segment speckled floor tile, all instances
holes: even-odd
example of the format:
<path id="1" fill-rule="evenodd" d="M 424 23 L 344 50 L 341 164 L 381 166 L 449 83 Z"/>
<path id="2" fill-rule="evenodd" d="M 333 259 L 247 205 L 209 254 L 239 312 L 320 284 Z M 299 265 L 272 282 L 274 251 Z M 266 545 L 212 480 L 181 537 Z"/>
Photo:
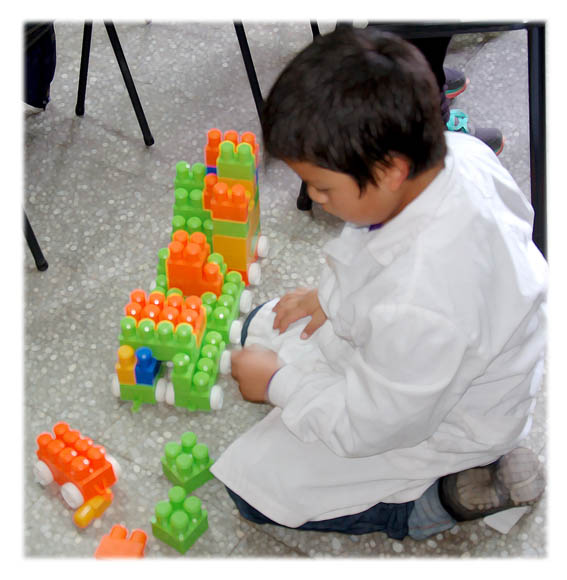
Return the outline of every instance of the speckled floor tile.
<path id="1" fill-rule="evenodd" d="M 168 244 L 176 161 L 201 162 L 206 130 L 212 127 L 259 132 L 258 118 L 232 23 L 160 22 L 116 22 L 117 30 L 156 144 L 146 147 L 103 25 L 94 22 L 85 117 L 74 116 L 83 24 L 76 22 L 57 22 L 57 68 L 47 111 L 24 118 L 24 205 L 49 264 L 48 271 L 38 272 L 25 245 L 24 258 L 24 555 L 29 557 L 88 558 L 114 522 L 148 531 L 148 558 L 180 558 L 177 552 L 153 538 L 149 521 L 156 502 L 166 497 L 169 486 L 158 463 L 165 443 L 192 429 L 215 458 L 270 410 L 268 406 L 244 403 L 232 378 L 220 377 L 218 383 L 224 390 L 224 408 L 212 413 L 193 413 L 163 404 L 145 406 L 134 414 L 129 403 L 115 399 L 110 390 L 123 308 L 133 288 L 148 288 L 155 275 L 158 249 Z M 463 524 L 423 542 L 390 540 L 384 535 L 346 536 L 255 525 L 241 518 L 221 483 L 212 479 L 196 492 L 209 513 L 209 528 L 185 557 L 284 558 L 411 558 L 545 557 L 546 553 L 546 497 L 505 536 L 480 521 Z M 470 88 L 452 104 L 468 111 L 478 124 L 500 126 L 508 139 L 501 160 L 529 196 L 529 169 L 525 32 L 454 37 L 446 64 L 464 68 L 471 80 Z M 300 180 L 283 164 L 275 162 L 260 172 L 262 227 L 271 244 L 270 256 L 261 262 L 262 283 L 253 290 L 253 304 L 259 304 L 296 286 L 316 284 L 321 266 L 321 246 L 340 231 L 342 224 L 316 207 L 306 214 L 295 209 Z M 104 446 L 122 465 L 122 477 L 114 488 L 115 500 L 102 517 L 85 530 L 78 530 L 55 485 L 43 488 L 33 480 L 36 436 L 63 419 Z M 244 23 L 262 91 L 266 93 L 285 62 L 312 39 L 308 22 Z M 526 443 L 546 460 L 546 390 L 540 391 L 533 428 Z M 320 23 L 322 33 L 333 29 L 333 23 Z"/>

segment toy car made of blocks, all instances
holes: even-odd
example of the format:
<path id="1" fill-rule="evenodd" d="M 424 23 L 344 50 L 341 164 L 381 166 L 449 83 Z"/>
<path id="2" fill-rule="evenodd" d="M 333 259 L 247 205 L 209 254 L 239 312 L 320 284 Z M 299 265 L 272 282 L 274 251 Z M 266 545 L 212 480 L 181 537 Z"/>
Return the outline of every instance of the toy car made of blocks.
<path id="1" fill-rule="evenodd" d="M 59 422 L 53 426 L 53 433 L 45 432 L 40 434 L 36 439 L 38 446 L 36 453 L 38 460 L 34 467 L 34 473 L 37 480 L 41 485 L 46 486 L 55 481 L 61 488 L 62 497 L 71 508 L 76 509 L 97 496 L 108 496 L 110 488 L 117 482 L 120 472 L 118 461 L 106 454 L 105 448 L 94 443 L 92 439 L 84 436 L 77 430 L 71 429 L 67 423 Z"/>

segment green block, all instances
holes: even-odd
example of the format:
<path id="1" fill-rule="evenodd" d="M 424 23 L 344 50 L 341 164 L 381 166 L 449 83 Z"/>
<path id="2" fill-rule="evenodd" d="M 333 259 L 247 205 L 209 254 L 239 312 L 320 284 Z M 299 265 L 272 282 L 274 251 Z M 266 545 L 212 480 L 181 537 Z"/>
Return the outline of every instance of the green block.
<path id="1" fill-rule="evenodd" d="M 183 554 L 187 551 L 208 528 L 207 510 L 202 509 L 201 500 L 194 496 L 187 497 L 185 490 L 179 486 L 175 486 L 170 489 L 168 494 L 169 500 L 158 502 L 155 507 L 155 515 L 151 518 L 152 532 L 155 537 Z"/>
<path id="2" fill-rule="evenodd" d="M 183 487 L 186 493 L 190 493 L 202 485 L 207 481 L 214 477 L 210 472 L 210 468 L 214 461 L 209 455 L 207 446 L 201 443 L 197 443 L 197 438 L 193 432 L 188 431 L 182 435 L 180 443 L 174 442 L 167 443 L 164 448 L 164 454 L 161 458 L 162 467 L 164 475 L 175 485 Z"/>
<path id="3" fill-rule="evenodd" d="M 152 385 L 137 384 L 133 385 L 120 384 L 120 398 L 124 401 L 133 401 L 132 412 L 138 412 L 142 404 L 156 404 L 155 391 L 158 380 L 163 377 L 165 366 L 160 364 L 160 368 L 155 377 Z"/>
<path id="4" fill-rule="evenodd" d="M 226 274 L 221 296 L 217 298 L 215 294 L 210 292 L 202 294 L 202 302 L 207 314 L 207 330 L 215 331 L 221 334 L 223 340 L 226 344 L 230 343 L 229 333 L 232 324 L 240 315 L 240 298 L 245 286 L 240 273 L 235 271 L 231 271 Z"/>
<path id="5" fill-rule="evenodd" d="M 194 189 L 189 191 L 183 188 L 179 188 L 175 190 L 174 195 L 175 199 L 173 209 L 173 215 L 183 217 L 186 221 L 193 217 L 197 217 L 203 222 L 211 219 L 211 212 L 203 208 L 202 201 L 202 189 Z"/>
<path id="6" fill-rule="evenodd" d="M 181 188 L 190 191 L 194 189 L 204 189 L 204 178 L 206 174 L 206 166 L 202 163 L 196 163 L 191 167 L 186 161 L 181 161 L 176 164 L 176 176 L 174 180 L 174 188 L 177 189 Z"/>
<path id="7" fill-rule="evenodd" d="M 217 174 L 219 178 L 228 178 L 256 182 L 256 174 L 255 161 L 251 146 L 247 143 L 240 143 L 235 151 L 233 142 L 225 141 L 220 144 L 219 151 L 219 156 L 217 160 Z"/>
<path id="8" fill-rule="evenodd" d="M 249 220 L 245 223 L 234 222 L 215 219 L 213 222 L 213 235 L 218 235 L 234 237 L 247 238 L 249 231 Z"/>
<path id="9" fill-rule="evenodd" d="M 184 353 L 197 359 L 198 349 L 192 327 L 186 323 L 178 324 L 176 328 L 170 321 L 160 321 L 156 327 L 154 320 L 142 319 L 136 327 L 136 320 L 132 317 L 126 316 L 121 319 L 121 331 L 119 337 L 119 345 L 129 345 L 136 349 L 142 346 L 146 346 L 152 349 L 153 356 L 160 361 L 171 361 L 177 353 Z"/>
<path id="10" fill-rule="evenodd" d="M 174 357 L 171 378 L 175 395 L 175 405 L 186 408 L 192 411 L 198 410 L 211 411 L 210 399 L 212 387 L 214 386 L 218 372 L 219 360 L 225 345 L 218 333 L 215 334 L 219 337 L 219 345 L 209 344 L 204 343 L 196 363 L 191 360 L 188 355 L 179 354 Z"/>

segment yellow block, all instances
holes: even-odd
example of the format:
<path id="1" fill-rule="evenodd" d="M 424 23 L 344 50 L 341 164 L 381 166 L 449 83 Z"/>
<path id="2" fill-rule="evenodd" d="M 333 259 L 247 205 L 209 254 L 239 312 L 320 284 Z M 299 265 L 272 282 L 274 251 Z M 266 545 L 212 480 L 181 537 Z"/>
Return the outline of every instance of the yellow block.
<path id="1" fill-rule="evenodd" d="M 118 350 L 118 361 L 115 368 L 117 373 L 118 379 L 120 384 L 131 385 L 135 385 L 136 381 L 135 372 L 136 358 L 134 349 L 130 346 L 126 345 L 122 345 Z"/>

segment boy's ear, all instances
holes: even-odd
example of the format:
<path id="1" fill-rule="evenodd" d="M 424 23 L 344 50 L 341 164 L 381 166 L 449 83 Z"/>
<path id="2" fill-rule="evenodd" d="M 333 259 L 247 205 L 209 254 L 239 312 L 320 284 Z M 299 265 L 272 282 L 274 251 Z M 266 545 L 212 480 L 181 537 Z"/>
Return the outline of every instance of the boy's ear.
<path id="1" fill-rule="evenodd" d="M 397 191 L 408 177 L 410 170 L 410 163 L 404 156 L 395 155 L 390 158 L 390 166 L 381 166 L 375 168 L 377 180 L 389 190 L 392 191 Z"/>

